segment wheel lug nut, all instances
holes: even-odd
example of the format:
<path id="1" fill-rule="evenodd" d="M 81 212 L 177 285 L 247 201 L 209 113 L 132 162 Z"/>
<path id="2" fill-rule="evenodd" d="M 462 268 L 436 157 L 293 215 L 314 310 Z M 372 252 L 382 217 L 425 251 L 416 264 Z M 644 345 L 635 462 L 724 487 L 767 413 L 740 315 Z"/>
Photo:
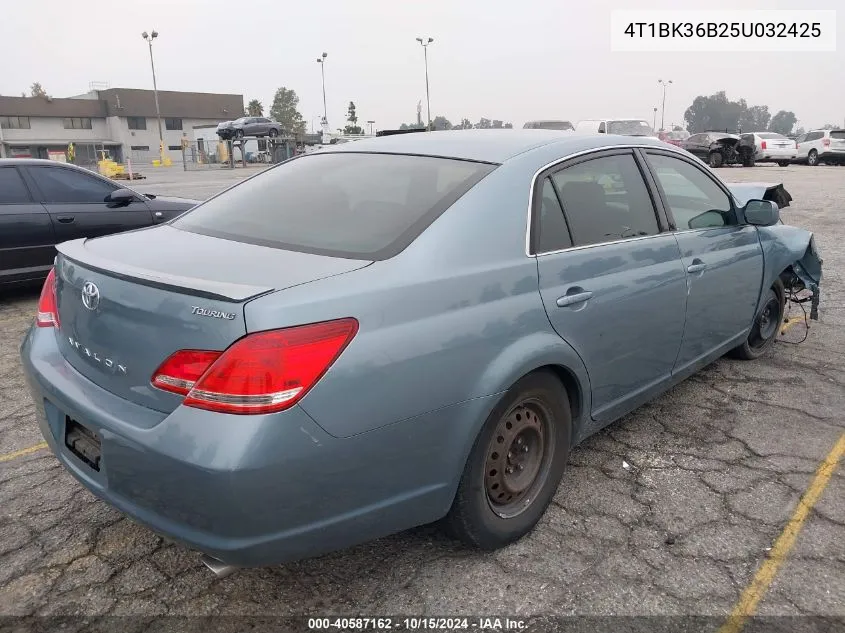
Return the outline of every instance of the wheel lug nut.
<path id="1" fill-rule="evenodd" d="M 529 450 L 528 446 L 524 446 L 522 450 L 527 453 Z"/>
<path id="2" fill-rule="evenodd" d="M 513 468 L 511 467 L 507 467 L 506 469 L 506 473 L 510 474 L 513 473 Z"/>
<path id="3" fill-rule="evenodd" d="M 509 451 L 507 455 L 507 457 L 509 460 L 513 458 L 513 453 Z"/>
<path id="4" fill-rule="evenodd" d="M 523 464 L 519 464 L 518 467 L 518 468 L 521 472 L 524 468 Z"/>

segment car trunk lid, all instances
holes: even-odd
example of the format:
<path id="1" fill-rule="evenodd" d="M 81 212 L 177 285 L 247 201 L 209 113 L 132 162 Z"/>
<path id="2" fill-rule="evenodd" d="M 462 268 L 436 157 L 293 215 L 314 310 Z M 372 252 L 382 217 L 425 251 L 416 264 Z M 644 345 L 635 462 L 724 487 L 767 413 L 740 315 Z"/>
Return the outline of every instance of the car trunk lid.
<path id="1" fill-rule="evenodd" d="M 183 400 L 180 396 L 157 389 L 150 384 L 154 372 L 169 355 L 180 349 L 223 350 L 246 333 L 244 306 L 251 298 L 367 266 L 370 261 L 345 259 L 295 252 L 219 239 L 164 226 L 91 240 L 77 240 L 59 245 L 56 269 L 60 349 L 69 364 L 95 384 L 134 403 L 170 413 Z"/>

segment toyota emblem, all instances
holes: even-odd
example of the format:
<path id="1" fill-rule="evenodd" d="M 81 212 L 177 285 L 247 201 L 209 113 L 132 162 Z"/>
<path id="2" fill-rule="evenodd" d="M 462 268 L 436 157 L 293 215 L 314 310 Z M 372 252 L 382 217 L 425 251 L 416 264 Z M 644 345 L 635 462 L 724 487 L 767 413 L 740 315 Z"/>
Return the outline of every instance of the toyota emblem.
<path id="1" fill-rule="evenodd" d="M 81 296 L 84 307 L 93 311 L 97 309 L 100 299 L 100 293 L 98 287 L 92 282 L 86 281 L 83 286 Z"/>

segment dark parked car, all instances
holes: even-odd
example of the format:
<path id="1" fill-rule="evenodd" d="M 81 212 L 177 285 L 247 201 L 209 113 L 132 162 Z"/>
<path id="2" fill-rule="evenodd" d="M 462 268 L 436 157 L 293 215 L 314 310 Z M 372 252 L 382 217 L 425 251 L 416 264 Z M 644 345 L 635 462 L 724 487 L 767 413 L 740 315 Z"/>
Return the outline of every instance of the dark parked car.
<path id="1" fill-rule="evenodd" d="M 743 139 L 740 135 L 722 132 L 705 132 L 692 135 L 682 144 L 683 148 L 706 162 L 711 168 L 717 168 L 724 165 L 739 164 L 748 167 L 754 166 L 754 157 L 755 149 L 754 144 Z"/>
<path id="2" fill-rule="evenodd" d="M 56 255 L 55 244 L 82 237 L 95 237 L 158 224 L 174 218 L 199 203 L 195 200 L 142 194 L 82 168 L 47 160 L 25 159 L 0 159 L 0 286 L 46 278 Z"/>
<path id="3" fill-rule="evenodd" d="M 393 135 L 332 146 L 279 164 L 237 184 L 168 224 L 125 234 L 63 243 L 20 353 L 40 430 L 61 464 L 89 490 L 155 531 L 200 550 L 215 573 L 313 556 L 444 518 L 453 535 L 488 550 L 512 543 L 534 528 L 558 490 L 571 447 L 729 352 L 748 360 L 769 352 L 778 334 L 787 297 L 806 288 L 817 298 L 822 268 L 811 232 L 781 223 L 776 203 L 756 198 L 767 186 L 745 187 L 743 203 L 700 161 L 656 139 L 532 130 L 470 130 Z"/>
<path id="4" fill-rule="evenodd" d="M 282 134 L 282 128 L 279 123 L 265 117 L 244 117 L 231 121 L 224 122 L 219 124 L 216 132 L 220 138 L 224 140 L 236 138 L 242 138 L 246 136 L 262 136 L 277 137 Z"/>

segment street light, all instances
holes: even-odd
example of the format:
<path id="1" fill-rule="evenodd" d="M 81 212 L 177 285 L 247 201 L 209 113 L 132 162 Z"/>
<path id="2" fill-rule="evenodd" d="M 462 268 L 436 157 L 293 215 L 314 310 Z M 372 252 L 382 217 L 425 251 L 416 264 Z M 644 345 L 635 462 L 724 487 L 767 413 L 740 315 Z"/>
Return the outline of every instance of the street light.
<path id="1" fill-rule="evenodd" d="M 164 145 L 163 140 L 163 135 L 158 97 L 154 62 L 153 58 L 152 47 L 153 40 L 158 37 L 157 31 L 153 30 L 149 35 L 145 30 L 142 34 L 142 38 L 148 42 L 150 57 L 153 81 L 155 106 L 160 140 L 160 154 L 163 154 L 163 149 Z"/>
<path id="2" fill-rule="evenodd" d="M 665 81 L 658 78 L 658 83 L 662 85 L 663 91 L 662 105 L 661 120 L 661 130 L 664 130 L 665 110 L 666 92 L 668 85 L 673 83 L 672 79 Z"/>
<path id="3" fill-rule="evenodd" d="M 428 126 L 428 130 L 431 131 L 430 101 L 429 90 L 429 83 L 427 59 L 427 47 L 434 41 L 432 37 L 425 38 L 419 37 L 415 39 L 422 45 L 424 50 L 426 85 L 427 110 Z"/>
<path id="4" fill-rule="evenodd" d="M 373 135 L 373 128 L 375 121 L 371 120 L 368 120 L 367 123 L 369 124 L 370 128 L 370 135 Z"/>
<path id="5" fill-rule="evenodd" d="M 323 52 L 320 58 L 319 56 L 316 61 L 320 64 L 321 68 L 322 84 L 324 107 L 323 123 L 327 125 L 328 124 L 327 115 L 326 97 L 325 84 L 325 74 L 324 70 L 325 66 L 325 60 L 327 57 L 327 53 Z"/>

